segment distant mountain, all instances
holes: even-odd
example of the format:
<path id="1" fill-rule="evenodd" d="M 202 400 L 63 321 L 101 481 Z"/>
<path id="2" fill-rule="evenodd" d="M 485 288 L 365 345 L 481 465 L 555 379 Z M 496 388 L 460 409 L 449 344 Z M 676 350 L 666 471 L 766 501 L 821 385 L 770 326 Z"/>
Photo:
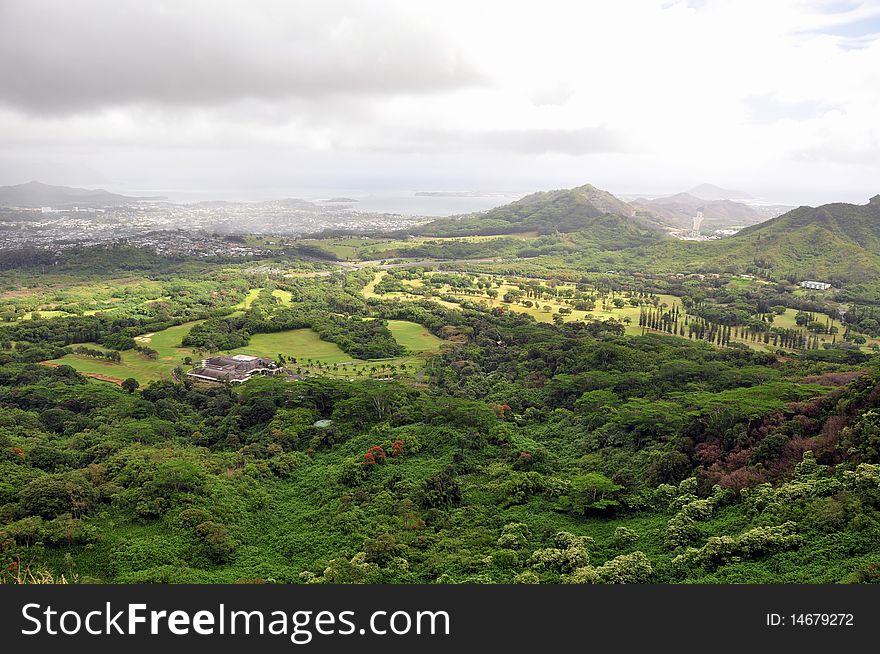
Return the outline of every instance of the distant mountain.
<path id="1" fill-rule="evenodd" d="M 692 227 L 693 219 L 698 210 L 703 212 L 703 227 L 710 228 L 751 225 L 762 221 L 767 218 L 747 205 L 729 200 L 706 200 L 689 193 L 679 193 L 671 196 L 651 199 L 639 199 L 631 201 L 631 205 L 654 214 L 662 221 L 673 227 L 688 229 Z"/>
<path id="2" fill-rule="evenodd" d="M 743 200 L 754 199 L 751 195 L 743 191 L 733 190 L 727 189 L 710 184 L 700 184 L 686 192 L 704 200 Z"/>
<path id="3" fill-rule="evenodd" d="M 508 234 L 534 232 L 540 234 L 567 233 L 600 228 L 608 237 L 617 229 L 622 238 L 638 233 L 644 235 L 650 231 L 654 238 L 659 238 L 660 225 L 654 216 L 626 203 L 607 192 L 588 184 L 575 188 L 532 193 L 517 201 L 481 213 L 435 220 L 419 228 L 417 234 L 433 236 L 463 236 Z"/>
<path id="4" fill-rule="evenodd" d="M 837 203 L 814 207 L 803 206 L 760 224 L 747 227 L 734 236 L 717 241 L 694 244 L 679 241 L 664 254 L 653 253 L 655 259 L 662 257 L 683 269 L 693 270 L 768 271 L 775 277 L 799 280 L 810 279 L 848 286 L 849 294 L 875 297 L 880 285 L 880 194 L 864 205 Z"/>
<path id="5" fill-rule="evenodd" d="M 163 199 L 158 197 L 143 198 L 126 196 L 112 193 L 102 189 L 88 189 L 49 185 L 34 181 L 17 185 L 0 187 L 0 206 L 25 207 L 33 207 L 50 206 L 55 207 L 78 206 L 103 207 L 127 204 L 133 201 Z"/>

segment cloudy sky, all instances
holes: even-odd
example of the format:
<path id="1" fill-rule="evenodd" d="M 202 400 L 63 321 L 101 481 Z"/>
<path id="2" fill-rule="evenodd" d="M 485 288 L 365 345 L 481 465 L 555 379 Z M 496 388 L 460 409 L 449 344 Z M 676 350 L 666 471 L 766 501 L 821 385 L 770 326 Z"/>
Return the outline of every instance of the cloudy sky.
<path id="1" fill-rule="evenodd" d="M 880 189 L 880 0 L 585 0 L 525 2 L 514 0 L 313 0 L 243 1 L 0 0 L 0 185 L 31 180 L 128 190 L 200 191 L 223 197 L 263 197 L 280 192 L 318 193 L 328 189 L 525 191 L 591 183 L 622 194 L 675 192 L 703 182 L 742 189 L 771 200 L 806 204 L 836 199 L 863 202 Z"/>

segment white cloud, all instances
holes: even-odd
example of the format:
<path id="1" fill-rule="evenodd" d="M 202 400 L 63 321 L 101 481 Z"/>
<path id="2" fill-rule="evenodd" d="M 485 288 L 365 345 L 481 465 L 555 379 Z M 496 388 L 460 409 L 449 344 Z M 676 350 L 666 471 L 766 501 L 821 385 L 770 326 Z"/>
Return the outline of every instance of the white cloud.
<path id="1" fill-rule="evenodd" d="M 112 177 L 148 183 L 171 174 L 194 175 L 182 162 L 200 160 L 199 152 L 212 151 L 218 169 L 235 171 L 235 162 L 219 163 L 224 157 L 248 160 L 249 180 L 261 173 L 278 178 L 270 166 L 295 161 L 304 185 L 319 167 L 324 184 L 337 161 L 340 175 L 369 178 L 450 180 L 472 173 L 471 187 L 552 186 L 591 181 L 619 190 L 672 190 L 703 181 L 778 194 L 815 193 L 820 184 L 855 201 L 874 194 L 880 161 L 875 155 L 880 137 L 880 39 L 870 28 L 880 17 L 880 2 L 839 0 L 573 1 L 316 2 L 162 3 L 131 4 L 114 2 L 52 3 L 63 9 L 50 20 L 38 11 L 41 2 L 0 3 L 0 102 L 0 143 L 28 159 L 69 161 L 74 157 Z M 125 148 L 153 154 L 137 159 L 119 154 Z"/>

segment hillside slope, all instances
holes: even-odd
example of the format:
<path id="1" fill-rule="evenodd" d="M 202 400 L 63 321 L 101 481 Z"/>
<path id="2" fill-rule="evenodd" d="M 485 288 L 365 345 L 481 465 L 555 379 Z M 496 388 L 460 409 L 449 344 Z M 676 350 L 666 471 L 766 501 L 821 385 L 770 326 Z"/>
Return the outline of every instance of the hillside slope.
<path id="1" fill-rule="evenodd" d="M 590 185 L 575 188 L 533 193 L 515 202 L 478 214 L 439 219 L 419 228 L 415 233 L 426 236 L 461 236 L 494 235 L 534 232 L 539 234 L 566 233 L 583 231 L 594 236 L 597 241 L 616 248 L 652 242 L 662 237 L 661 227 L 655 216 L 630 205 L 607 192 Z"/>
<path id="2" fill-rule="evenodd" d="M 829 281 L 837 287 L 844 287 L 849 296 L 875 302 L 880 295 L 880 196 L 875 196 L 868 204 L 860 205 L 838 203 L 815 207 L 800 207 L 774 219 L 742 230 L 732 237 L 714 241 L 696 242 L 668 240 L 641 251 L 637 257 L 634 250 L 617 253 L 617 260 L 605 261 L 608 266 L 620 266 L 626 269 L 645 269 L 660 273 L 691 272 L 753 273 L 777 279 Z"/>
<path id="3" fill-rule="evenodd" d="M 687 193 L 679 193 L 671 196 L 649 199 L 640 198 L 631 202 L 632 206 L 653 214 L 671 226 L 688 229 L 692 226 L 693 217 L 701 210 L 704 216 L 703 227 L 718 228 L 739 225 L 753 225 L 765 219 L 756 211 L 747 205 L 729 200 L 714 200 L 708 201 Z"/>

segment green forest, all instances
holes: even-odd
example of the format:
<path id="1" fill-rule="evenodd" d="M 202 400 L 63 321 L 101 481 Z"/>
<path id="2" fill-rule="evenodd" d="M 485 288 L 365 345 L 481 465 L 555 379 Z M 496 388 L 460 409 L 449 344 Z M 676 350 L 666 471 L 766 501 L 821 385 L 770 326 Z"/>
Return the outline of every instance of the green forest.
<path id="1" fill-rule="evenodd" d="M 542 214 L 521 216 L 532 236 L 490 214 L 480 231 L 462 222 L 450 236 L 441 220 L 413 239 L 412 249 L 463 247 L 454 258 L 427 260 L 423 250 L 341 267 L 331 258 L 302 257 L 302 248 L 344 251 L 347 237 L 336 235 L 278 248 L 260 262 L 162 256 L 117 245 L 80 248 L 50 262 L 32 251 L 5 256 L 0 283 L 0 575 L 4 582 L 131 583 L 862 583 L 880 581 L 880 314 L 858 269 L 840 273 L 831 292 L 805 292 L 798 272 L 777 264 L 739 269 L 686 267 L 670 273 L 660 258 L 633 271 L 597 269 L 586 262 L 607 256 L 638 262 L 648 227 L 632 223 L 615 247 L 602 234 L 623 218 L 585 208 L 574 216 L 554 194 Z M 210 358 L 243 353 L 271 359 L 273 375 L 212 382 L 193 375 Z M 711 246 L 731 253 L 783 228 L 770 224 Z M 357 239 L 363 254 L 395 250 L 395 235 Z M 572 219 L 554 231 L 540 222 L 559 209 Z M 503 243 L 492 260 L 470 260 L 473 249 Z M 529 257 L 502 254 L 527 243 Z M 798 209 L 786 221 L 815 218 Z M 806 264 L 821 269 L 830 254 Z"/>
<path id="2" fill-rule="evenodd" d="M 53 277 L 59 290 L 10 294 L 0 333 L 0 548 L 5 581 L 58 580 L 79 583 L 817 583 L 871 582 L 880 579 L 880 371 L 868 342 L 844 334 L 877 331 L 867 304 L 832 329 L 825 300 L 800 298 L 790 288 L 688 280 L 634 279 L 614 283 L 586 275 L 571 283 L 427 269 L 333 271 L 278 255 L 276 274 L 212 262 L 177 261 L 138 269 L 95 271 L 84 260 L 108 258 L 104 250 L 85 253 Z M 205 355 L 253 346 L 267 334 L 291 377 L 254 378 L 241 385 L 200 383 L 185 373 Z M 812 335 L 812 341 L 782 338 L 772 325 L 790 312 L 792 329 Z M 18 270 L 3 283 L 21 289 Z"/>

